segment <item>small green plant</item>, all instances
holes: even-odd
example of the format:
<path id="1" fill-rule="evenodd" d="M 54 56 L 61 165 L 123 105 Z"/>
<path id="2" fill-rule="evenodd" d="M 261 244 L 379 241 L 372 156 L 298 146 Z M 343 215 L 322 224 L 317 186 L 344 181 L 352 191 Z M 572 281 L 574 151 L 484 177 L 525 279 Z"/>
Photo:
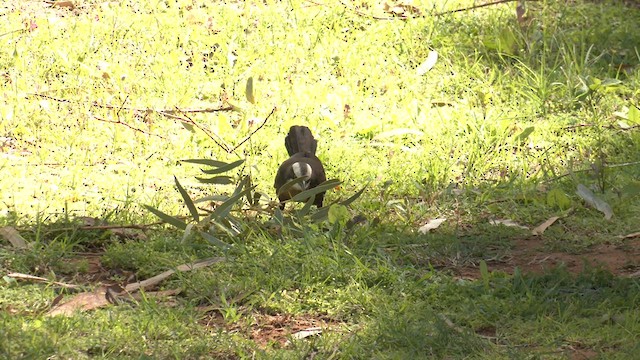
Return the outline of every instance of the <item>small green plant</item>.
<path id="1" fill-rule="evenodd" d="M 190 212 L 187 219 L 167 214 L 149 205 L 144 205 L 148 210 L 165 222 L 183 231 L 183 241 L 198 236 L 225 250 L 229 248 L 229 243 L 221 239 L 232 239 L 243 233 L 248 227 L 248 223 L 238 216 L 234 215 L 234 211 L 246 214 L 272 214 L 277 223 L 281 225 L 286 223 L 295 227 L 295 222 L 285 220 L 282 212 L 273 201 L 261 202 L 262 194 L 256 191 L 249 175 L 241 173 L 235 177 L 223 175 L 243 165 L 244 160 L 240 160 L 230 163 L 208 159 L 189 159 L 182 162 L 206 166 L 201 171 L 214 177 L 195 177 L 199 182 L 218 186 L 223 185 L 235 184 L 235 188 L 230 195 L 214 194 L 193 200 L 174 175 L 175 186 L 181 195 L 184 204 Z M 331 224 L 339 223 L 344 225 L 348 216 L 347 206 L 361 196 L 366 186 L 347 199 L 321 208 L 314 212 L 310 213 L 313 202 L 316 195 L 340 185 L 340 180 L 330 179 L 316 187 L 302 192 L 293 197 L 288 201 L 297 202 L 304 202 L 304 206 L 292 214 L 298 219 L 310 215 L 309 220 L 314 223 L 322 222 L 328 219 Z M 290 181 L 279 190 L 284 191 L 305 179 L 301 177 Z M 213 204 L 213 211 L 196 205 L 205 203 Z M 336 220 L 336 216 L 332 216 L 336 211 L 340 213 L 340 221 Z M 257 220 L 259 216 L 253 216 L 252 220 Z M 252 221 L 254 225 L 260 222 Z"/>

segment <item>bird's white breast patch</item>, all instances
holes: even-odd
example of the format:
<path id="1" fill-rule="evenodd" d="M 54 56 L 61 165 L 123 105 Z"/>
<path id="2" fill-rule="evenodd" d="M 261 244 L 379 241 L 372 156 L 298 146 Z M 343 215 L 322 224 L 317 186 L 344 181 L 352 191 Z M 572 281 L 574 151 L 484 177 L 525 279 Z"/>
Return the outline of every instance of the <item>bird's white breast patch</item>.
<path id="1" fill-rule="evenodd" d="M 297 162 L 292 165 L 292 169 L 296 178 L 301 177 L 305 177 L 308 179 L 301 183 L 295 184 L 292 188 L 299 191 L 306 190 L 309 185 L 308 180 L 312 174 L 312 169 L 310 165 L 306 163 L 302 162 Z"/>

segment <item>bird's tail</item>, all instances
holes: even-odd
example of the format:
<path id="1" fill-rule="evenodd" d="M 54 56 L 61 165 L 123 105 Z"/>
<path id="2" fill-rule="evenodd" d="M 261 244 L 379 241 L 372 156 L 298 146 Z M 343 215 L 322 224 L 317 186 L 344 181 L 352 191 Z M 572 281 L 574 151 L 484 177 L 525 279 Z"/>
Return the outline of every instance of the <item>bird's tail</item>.
<path id="1" fill-rule="evenodd" d="M 292 126 L 290 129 L 288 134 L 285 139 L 285 146 L 289 155 L 290 156 L 301 152 L 308 153 L 312 155 L 315 155 L 317 147 L 317 142 L 313 136 L 309 128 L 305 126 Z"/>

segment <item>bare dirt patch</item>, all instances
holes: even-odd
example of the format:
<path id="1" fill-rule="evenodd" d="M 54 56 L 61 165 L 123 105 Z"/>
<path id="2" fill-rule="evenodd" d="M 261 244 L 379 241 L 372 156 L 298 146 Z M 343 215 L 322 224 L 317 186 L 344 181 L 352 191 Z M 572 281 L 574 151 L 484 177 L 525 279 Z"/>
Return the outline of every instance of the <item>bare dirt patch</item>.
<path id="1" fill-rule="evenodd" d="M 541 273 L 563 265 L 570 273 L 577 274 L 588 268 L 599 267 L 619 276 L 629 276 L 636 273 L 640 270 L 640 239 L 627 240 L 619 244 L 601 244 L 593 247 L 581 253 L 571 253 L 555 251 L 549 251 L 541 237 L 532 237 L 525 239 L 514 240 L 513 249 L 509 257 L 502 261 L 494 261 L 486 263 L 490 271 L 497 270 L 513 273 L 516 267 L 525 273 Z M 455 270 L 464 277 L 476 278 L 480 276 L 479 266 L 467 266 Z"/>
<path id="2" fill-rule="evenodd" d="M 305 314 L 296 316 L 288 314 L 282 314 L 272 315 L 257 313 L 251 315 L 253 320 L 250 326 L 243 327 L 237 324 L 227 324 L 220 313 L 216 311 L 207 314 L 200 322 L 203 326 L 217 328 L 223 328 L 231 332 L 240 332 L 244 333 L 257 344 L 263 348 L 274 345 L 281 347 L 286 346 L 293 334 L 306 330 L 314 328 L 320 328 L 323 332 L 328 331 L 333 331 L 343 324 L 324 315 L 317 315 Z"/>

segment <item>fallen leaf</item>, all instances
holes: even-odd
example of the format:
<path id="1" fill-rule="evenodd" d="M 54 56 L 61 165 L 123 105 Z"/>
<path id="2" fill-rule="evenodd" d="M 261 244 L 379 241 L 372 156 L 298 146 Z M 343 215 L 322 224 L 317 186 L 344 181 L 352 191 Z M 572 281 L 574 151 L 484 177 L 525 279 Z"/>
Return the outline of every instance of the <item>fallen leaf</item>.
<path id="1" fill-rule="evenodd" d="M 437 62 L 438 58 L 438 54 L 436 50 L 431 50 L 428 55 L 426 59 L 422 64 L 418 66 L 416 73 L 419 77 L 425 74 L 434 67 Z"/>
<path id="2" fill-rule="evenodd" d="M 532 230 L 532 234 L 537 236 L 543 234 L 545 230 L 561 217 L 559 217 L 555 216 L 550 218 L 541 224 L 536 227 Z"/>
<path id="3" fill-rule="evenodd" d="M 141 241 L 147 240 L 147 237 L 142 230 L 138 229 L 126 228 L 112 228 L 111 233 L 115 236 L 121 239 L 131 239 Z"/>
<path id="4" fill-rule="evenodd" d="M 419 233 L 424 234 L 428 233 L 428 232 L 437 228 L 445 221 L 446 221 L 446 218 L 440 218 L 436 219 L 432 219 L 428 221 L 425 225 L 421 226 L 418 230 Z"/>
<path id="5" fill-rule="evenodd" d="M 640 237 L 640 232 L 634 232 L 636 233 L 631 233 L 626 235 L 622 235 L 618 236 L 618 238 L 623 239 L 627 239 Z"/>
<path id="6" fill-rule="evenodd" d="M 496 220 L 491 220 L 488 222 L 492 225 L 501 225 L 509 227 L 514 227 L 528 230 L 529 228 L 525 226 L 518 224 L 512 220 L 508 219 L 498 219 Z"/>
<path id="7" fill-rule="evenodd" d="M 12 278 L 22 280 L 37 282 L 43 282 L 60 286 L 66 288 L 74 289 L 81 288 L 77 285 L 69 284 L 55 281 L 51 281 L 45 278 L 21 273 L 10 273 L 5 276 Z"/>
<path id="8" fill-rule="evenodd" d="M 53 7 L 65 7 L 71 9 L 69 10 L 73 10 L 76 6 L 74 2 L 72 1 L 45 1 Z"/>
<path id="9" fill-rule="evenodd" d="M 77 312 L 90 310 L 101 307 L 106 306 L 109 302 L 106 297 L 107 290 L 106 287 L 100 287 L 92 292 L 86 292 L 78 294 L 72 297 L 67 301 L 62 303 L 59 305 L 54 307 L 45 314 L 45 316 L 56 316 L 61 315 L 66 316 L 70 316 Z"/>
<path id="10" fill-rule="evenodd" d="M 312 327 L 297 332 L 291 335 L 292 338 L 297 339 L 303 339 L 311 336 L 318 335 L 322 333 L 322 329 L 319 327 Z"/>
<path id="11" fill-rule="evenodd" d="M 9 226 L 5 226 L 0 228 L 0 236 L 8 241 L 12 244 L 14 248 L 21 249 L 26 249 L 32 247 L 19 233 L 14 227 Z"/>
<path id="12" fill-rule="evenodd" d="M 185 271 L 189 271 L 208 266 L 221 261 L 225 259 L 222 257 L 215 257 L 188 264 L 184 264 L 177 267 L 176 270 L 168 270 L 150 278 L 139 282 L 129 284 L 125 287 L 125 291 L 130 293 L 135 291 L 153 286 L 159 283 L 173 274 L 177 271 L 183 272 Z"/>
<path id="13" fill-rule="evenodd" d="M 322 328 L 318 327 L 312 327 L 297 332 L 291 335 L 292 338 L 298 340 L 313 336 L 322 334 Z M 292 342 L 288 339 L 285 344 L 285 346 L 289 346 Z"/>
<path id="14" fill-rule="evenodd" d="M 599 211 L 603 213 L 606 220 L 610 220 L 613 215 L 613 211 L 610 205 L 603 200 L 598 197 L 590 190 L 585 186 L 581 184 L 578 184 L 576 193 L 589 205 L 595 208 Z"/>

